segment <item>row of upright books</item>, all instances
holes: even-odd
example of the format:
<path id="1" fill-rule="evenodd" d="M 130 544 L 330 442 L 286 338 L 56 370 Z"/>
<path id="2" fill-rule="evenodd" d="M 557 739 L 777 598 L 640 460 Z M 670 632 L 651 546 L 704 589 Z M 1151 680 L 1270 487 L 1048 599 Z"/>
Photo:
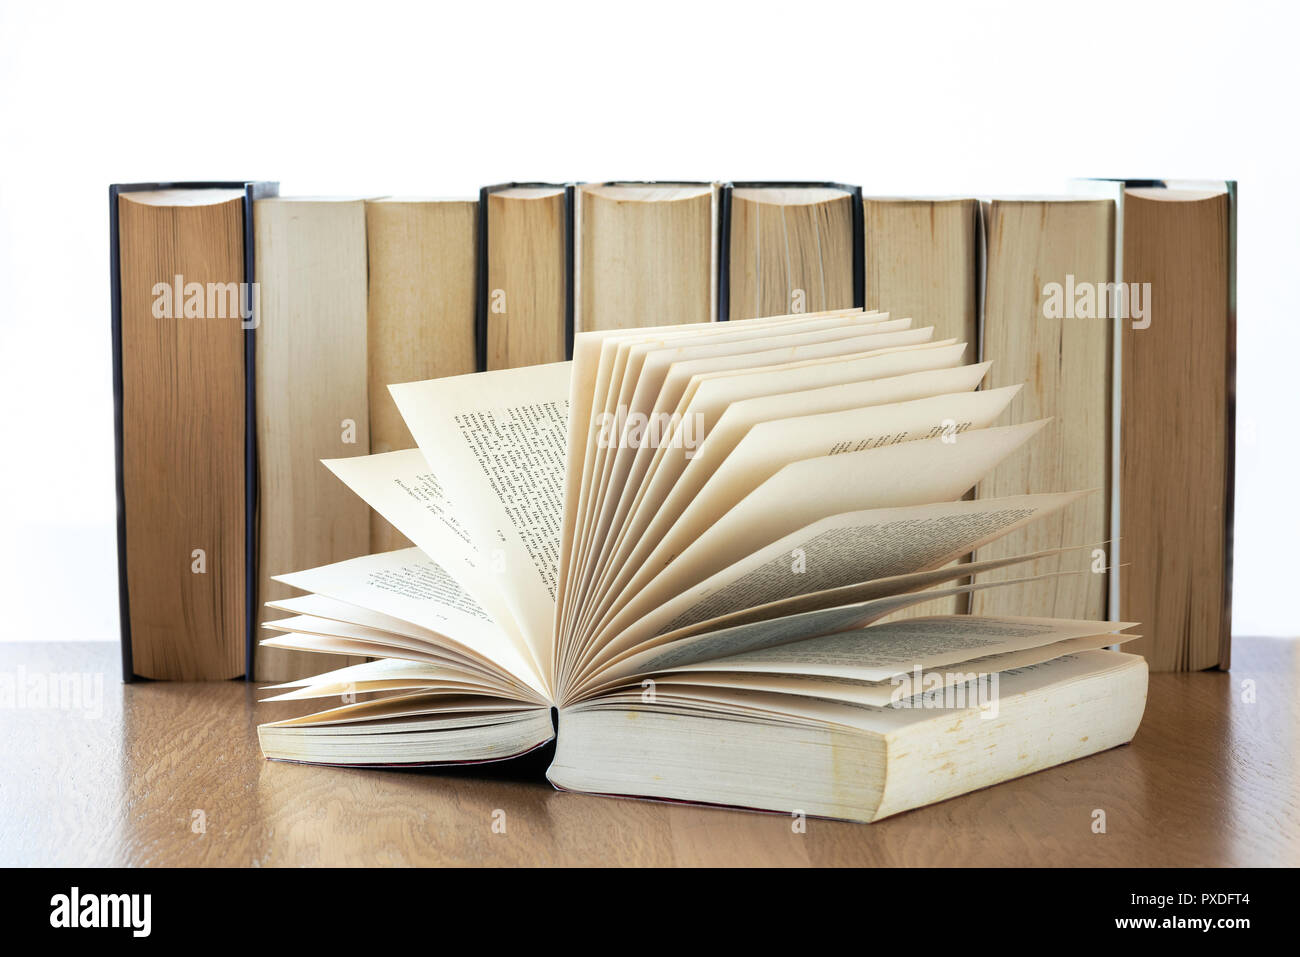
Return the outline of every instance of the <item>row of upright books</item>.
<path id="1" fill-rule="evenodd" d="M 389 384 L 566 360 L 576 332 L 866 307 L 934 328 L 933 342 L 966 342 L 966 359 L 990 357 L 983 388 L 1025 383 L 1010 412 L 1016 420 L 1051 418 L 1042 438 L 999 466 L 969 494 L 984 497 L 1091 487 L 1106 492 L 978 550 L 980 560 L 1096 542 L 1095 551 L 1069 550 L 1037 562 L 1035 572 L 1079 572 L 927 602 L 910 612 L 1141 620 L 1145 636 L 1129 645 L 1158 670 L 1226 667 L 1229 653 L 1236 185 L 1082 180 L 1066 198 L 865 198 L 861 187 L 830 183 L 692 183 L 510 184 L 484 188 L 477 199 L 282 198 L 273 182 L 124 184 L 110 189 L 119 523 L 119 578 L 125 678 L 291 680 L 328 666 L 312 654 L 258 646 L 266 602 L 290 596 L 272 575 L 405 546 L 407 541 L 320 465 L 320 460 L 414 447 L 387 388 Z"/>

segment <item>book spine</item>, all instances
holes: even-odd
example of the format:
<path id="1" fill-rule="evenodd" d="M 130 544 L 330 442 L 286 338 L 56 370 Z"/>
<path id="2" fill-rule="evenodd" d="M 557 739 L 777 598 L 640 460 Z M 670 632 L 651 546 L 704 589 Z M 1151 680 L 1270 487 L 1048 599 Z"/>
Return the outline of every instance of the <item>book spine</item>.
<path id="1" fill-rule="evenodd" d="M 1236 417 L 1237 293 L 1238 195 L 1238 182 L 1233 180 L 1226 183 L 1228 195 L 1228 292 L 1226 362 L 1225 444 L 1226 482 L 1224 508 L 1224 536 L 1225 550 L 1223 562 L 1222 597 L 1222 618 L 1220 626 L 1220 641 L 1219 668 L 1226 671 L 1231 667 L 1232 593 L 1234 554 Z"/>
<path id="2" fill-rule="evenodd" d="M 855 308 L 864 309 L 866 304 L 865 255 L 865 212 L 862 186 L 853 186 L 845 185 L 841 187 L 850 191 L 853 197 L 853 303 Z"/>
<path id="3" fill-rule="evenodd" d="M 565 185 L 565 355 L 566 361 L 572 360 L 573 356 L 575 332 L 576 288 L 576 205 L 577 183 L 570 183 Z"/>
<path id="4" fill-rule="evenodd" d="M 243 259 L 244 285 L 242 305 L 252 319 L 243 330 L 245 451 L 244 606 L 245 679 L 251 680 L 253 651 L 256 640 L 257 510 L 256 397 L 254 373 L 256 358 L 256 314 L 253 203 L 256 198 L 278 194 L 277 182 L 243 180 L 239 181 L 191 181 L 115 184 L 109 186 L 110 320 L 114 417 L 115 481 L 120 644 L 123 682 L 135 681 L 128 573 L 128 527 L 125 507 L 121 263 L 118 200 L 122 193 L 176 189 L 243 189 Z"/>
<path id="5" fill-rule="evenodd" d="M 120 642 L 123 682 L 132 682 L 135 677 L 133 663 L 127 568 L 127 537 L 124 478 L 124 447 L 122 347 L 121 330 L 122 323 L 118 199 L 120 188 L 117 184 L 109 187 L 110 269 L 112 378 L 114 416 L 115 486 Z"/>
<path id="6" fill-rule="evenodd" d="M 488 328 L 488 274 L 489 243 L 488 238 L 489 222 L 488 207 L 490 194 L 509 185 L 482 187 L 479 192 L 477 223 L 476 268 L 475 327 L 474 334 L 476 371 L 483 372 L 487 370 Z"/>
<path id="7" fill-rule="evenodd" d="M 730 321 L 731 228 L 733 193 L 734 185 L 729 182 L 722 185 L 719 197 L 719 204 L 717 290 L 717 321 L 721 322 Z"/>

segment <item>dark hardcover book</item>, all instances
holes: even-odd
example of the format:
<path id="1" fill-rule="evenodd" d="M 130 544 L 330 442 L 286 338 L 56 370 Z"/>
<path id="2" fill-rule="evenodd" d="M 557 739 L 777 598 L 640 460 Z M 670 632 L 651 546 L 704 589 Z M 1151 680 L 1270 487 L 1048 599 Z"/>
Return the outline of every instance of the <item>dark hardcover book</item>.
<path id="1" fill-rule="evenodd" d="M 1158 671 L 1230 667 L 1235 431 L 1237 182 L 1231 180 L 1095 179 L 1076 182 L 1078 191 L 1113 198 L 1117 204 L 1115 329 L 1112 410 L 1112 532 L 1110 617 L 1140 615 L 1145 635 L 1132 647 Z"/>
<path id="2" fill-rule="evenodd" d="M 253 200 L 277 193 L 276 183 L 250 181 L 113 184 L 109 190 L 111 310 L 120 617 L 123 678 L 202 680 L 250 675 L 256 616 L 257 468 L 255 379 L 256 315 Z"/>
<path id="3" fill-rule="evenodd" d="M 865 306 L 865 280 L 862 187 L 832 182 L 765 181 L 724 183 L 719 198 L 718 320 L 741 319 Z"/>
<path id="4" fill-rule="evenodd" d="M 481 188 L 478 215 L 478 292 L 476 304 L 476 350 L 478 371 L 567 360 L 572 356 L 574 324 L 574 184 L 511 182 Z"/>

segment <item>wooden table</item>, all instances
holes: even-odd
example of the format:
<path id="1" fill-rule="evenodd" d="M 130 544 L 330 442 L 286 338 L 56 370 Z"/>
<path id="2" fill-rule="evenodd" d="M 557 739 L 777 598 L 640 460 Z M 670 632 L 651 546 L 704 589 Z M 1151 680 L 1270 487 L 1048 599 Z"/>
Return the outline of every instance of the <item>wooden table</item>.
<path id="1" fill-rule="evenodd" d="M 385 771 L 319 768 L 266 762 L 258 752 L 256 690 L 243 682 L 120 684 L 117 646 L 103 643 L 0 643 L 0 698 L 18 691 L 20 700 L 0 700 L 0 865 L 478 865 L 482 864 L 635 865 L 1300 865 L 1300 695 L 1300 641 L 1241 638 L 1235 643 L 1232 673 L 1153 674 L 1146 716 L 1134 744 L 868 826 L 813 820 L 797 835 L 788 817 L 554 792 L 535 767 L 527 770 Z M 51 688 L 52 675 L 83 674 L 90 709 L 52 708 L 33 698 L 32 688 Z M 1094 809 L 1106 811 L 1106 834 L 1092 833 Z M 505 834 L 493 830 L 504 812 Z"/>

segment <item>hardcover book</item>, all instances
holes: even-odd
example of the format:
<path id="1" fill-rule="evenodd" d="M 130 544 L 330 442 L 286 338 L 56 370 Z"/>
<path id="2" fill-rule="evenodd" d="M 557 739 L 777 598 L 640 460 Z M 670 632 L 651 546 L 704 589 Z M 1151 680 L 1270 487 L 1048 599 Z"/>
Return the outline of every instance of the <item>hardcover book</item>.
<path id="1" fill-rule="evenodd" d="M 369 265 L 367 346 L 371 452 L 379 453 L 415 447 L 414 442 L 386 387 L 388 383 L 472 373 L 480 369 L 476 360 L 476 277 L 478 205 L 474 199 L 438 199 L 387 197 L 366 202 L 366 230 Z M 371 512 L 371 551 L 384 551 L 411 544 L 408 540 L 379 514 Z"/>
<path id="2" fill-rule="evenodd" d="M 256 321 L 253 200 L 276 193 L 276 183 L 233 181 L 118 184 L 109 188 L 112 347 L 116 468 L 119 601 L 123 679 L 224 680 L 252 673 L 253 636 L 257 629 L 257 420 L 254 369 Z"/>
<path id="3" fill-rule="evenodd" d="M 980 341 L 978 323 L 983 287 L 983 242 L 979 202 L 971 198 L 865 197 L 863 204 L 865 307 L 910 317 L 921 326 L 934 326 L 936 338 L 952 337 L 975 345 Z M 959 594 L 920 603 L 898 613 L 897 617 L 956 614 L 968 611 L 969 595 Z"/>
<path id="4" fill-rule="evenodd" d="M 1009 412 L 1017 418 L 1050 419 L 1038 441 L 1012 455 L 980 483 L 978 494 L 989 499 L 1042 488 L 1072 487 L 1098 489 L 1098 493 L 1054 516 L 982 548 L 977 557 L 988 558 L 1041 550 L 1073 543 L 1092 543 L 1097 551 L 1078 550 L 1038 562 L 1030 571 L 1076 570 L 1085 574 L 973 593 L 970 612 L 977 615 L 1024 614 L 1047 617 L 1106 618 L 1106 587 L 1109 547 L 1109 467 L 1112 325 L 1106 303 L 1112 280 L 1115 209 L 1111 200 L 1075 198 L 992 199 L 984 205 L 987 252 L 981 352 L 995 361 L 987 382 L 990 387 L 1025 382 Z M 1008 572 L 995 572 L 983 577 L 1004 578 Z"/>
<path id="5" fill-rule="evenodd" d="M 575 187 L 556 184 L 512 183 L 482 188 L 479 199 L 477 337 L 479 371 L 565 361 L 572 351 L 574 304 L 573 211 Z"/>
<path id="6" fill-rule="evenodd" d="M 716 318 L 717 186 L 709 183 L 646 183 L 579 184 L 574 191 L 574 327 L 578 332 L 709 321 Z"/>
<path id="7" fill-rule="evenodd" d="M 1084 180 L 1073 184 L 1078 191 L 1111 199 L 1117 207 L 1113 302 L 1112 472 L 1110 617 L 1137 615 L 1151 624 L 1136 647 L 1155 671 L 1225 669 L 1230 665 L 1234 487 L 1236 343 L 1236 231 L 1237 185 L 1236 181 Z"/>
<path id="8" fill-rule="evenodd" d="M 1104 649 L 1132 638 L 1130 623 L 1024 617 L 932 617 L 882 624 L 884 617 L 915 602 L 1004 585 L 956 579 L 1048 558 L 1043 551 L 951 566 L 954 559 L 1085 498 L 1087 491 L 1045 490 L 974 502 L 961 496 L 1043 427 L 1042 421 L 993 426 L 1020 388 L 977 389 L 990 364 L 964 365 L 965 344 L 880 312 L 848 311 L 578 334 L 571 362 L 394 385 L 390 391 L 418 448 L 328 461 L 330 470 L 406 535 L 415 546 L 278 576 L 303 594 L 271 603 L 288 616 L 270 623 L 268 646 L 378 658 L 279 686 L 271 701 L 344 699 L 326 710 L 261 725 L 262 751 L 272 759 L 340 765 L 403 766 L 504 760 L 556 742 L 548 777 L 556 787 L 585 792 L 710 803 L 868 821 L 1122 744 L 1133 737 L 1145 706 L 1146 666 L 1140 657 Z"/>
<path id="9" fill-rule="evenodd" d="M 718 320 L 739 319 L 857 307 L 864 305 L 862 200 L 860 187 L 833 183 L 745 182 L 724 184 L 720 196 Z"/>
<path id="10" fill-rule="evenodd" d="M 370 553 L 370 509 L 320 469 L 320 459 L 370 453 L 367 381 L 367 274 L 366 203 L 363 199 L 259 198 L 254 205 L 260 315 L 256 366 L 258 469 L 258 590 L 254 607 L 267 619 L 266 601 L 291 595 L 291 589 L 269 577 L 273 571 L 332 562 Z M 258 646 L 255 650 L 253 675 L 257 681 L 281 681 L 310 674 L 329 666 L 325 657 Z"/>

